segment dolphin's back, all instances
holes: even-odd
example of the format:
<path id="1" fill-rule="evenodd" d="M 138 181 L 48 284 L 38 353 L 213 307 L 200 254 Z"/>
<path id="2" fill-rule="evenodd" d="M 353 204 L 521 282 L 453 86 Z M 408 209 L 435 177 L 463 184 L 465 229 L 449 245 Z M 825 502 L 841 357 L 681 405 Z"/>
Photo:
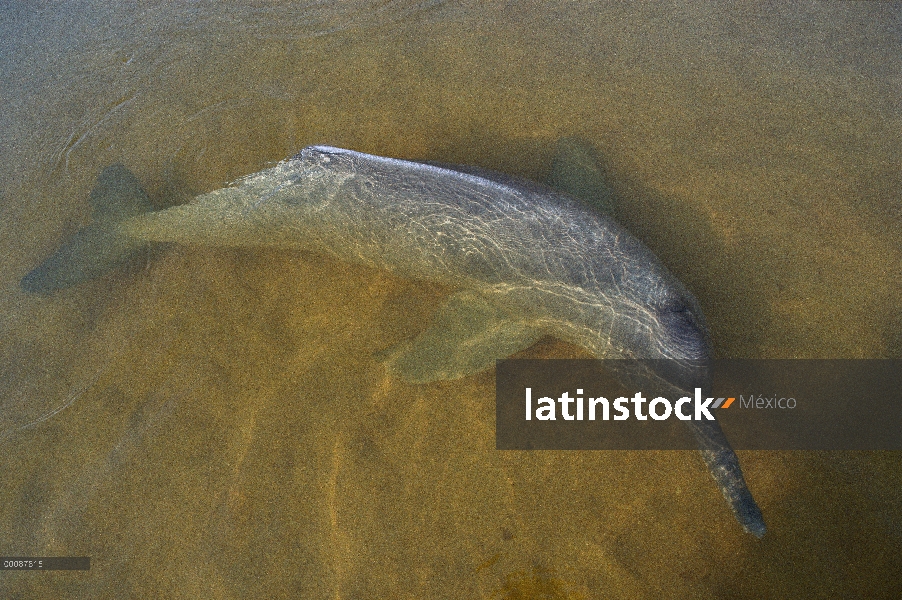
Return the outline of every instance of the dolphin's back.
<path id="1" fill-rule="evenodd" d="M 358 243 L 349 246 L 363 257 L 376 251 L 384 261 L 384 251 L 397 252 L 396 267 L 411 262 L 420 276 L 426 268 L 465 279 L 478 279 L 484 283 L 549 281 L 576 286 L 599 284 L 606 287 L 620 279 L 618 270 L 611 268 L 612 257 L 646 259 L 651 255 L 638 247 L 630 248 L 633 239 L 615 222 L 587 210 L 572 198 L 539 184 L 479 169 L 467 173 L 456 168 L 372 156 L 341 149 L 312 147 L 293 158 L 301 172 L 321 164 L 325 156 L 341 182 L 323 203 L 330 205 L 330 214 L 338 216 L 330 233 L 345 233 L 352 226 Z M 299 201 L 309 206 L 312 195 L 303 193 Z"/>

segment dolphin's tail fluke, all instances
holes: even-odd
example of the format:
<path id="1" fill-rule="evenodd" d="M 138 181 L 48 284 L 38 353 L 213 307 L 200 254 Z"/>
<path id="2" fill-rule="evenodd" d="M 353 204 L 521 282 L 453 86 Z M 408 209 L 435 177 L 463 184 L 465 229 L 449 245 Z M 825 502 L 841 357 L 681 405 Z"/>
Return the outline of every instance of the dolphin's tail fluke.
<path id="1" fill-rule="evenodd" d="M 23 277 L 19 284 L 26 292 L 45 294 L 89 280 L 126 266 L 141 255 L 148 243 L 121 234 L 118 230 L 119 223 L 126 219 L 151 211 L 152 206 L 147 195 L 134 175 L 122 165 L 117 164 L 104 169 L 89 197 L 93 207 L 91 223 L 77 232 L 39 266 Z"/>

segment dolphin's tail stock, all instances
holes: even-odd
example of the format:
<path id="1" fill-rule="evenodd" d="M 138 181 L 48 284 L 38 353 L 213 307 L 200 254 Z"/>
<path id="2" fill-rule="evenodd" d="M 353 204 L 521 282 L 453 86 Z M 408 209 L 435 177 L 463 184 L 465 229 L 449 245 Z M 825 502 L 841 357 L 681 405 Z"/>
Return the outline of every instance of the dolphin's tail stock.
<path id="1" fill-rule="evenodd" d="M 147 195 L 134 175 L 121 164 L 115 164 L 105 169 L 99 176 L 96 184 L 90 195 L 90 201 L 93 207 L 91 223 L 78 231 L 44 262 L 22 278 L 20 285 L 26 292 L 45 294 L 89 280 L 126 266 L 141 257 L 148 243 L 118 233 L 118 224 L 124 220 L 151 211 L 152 206 Z"/>

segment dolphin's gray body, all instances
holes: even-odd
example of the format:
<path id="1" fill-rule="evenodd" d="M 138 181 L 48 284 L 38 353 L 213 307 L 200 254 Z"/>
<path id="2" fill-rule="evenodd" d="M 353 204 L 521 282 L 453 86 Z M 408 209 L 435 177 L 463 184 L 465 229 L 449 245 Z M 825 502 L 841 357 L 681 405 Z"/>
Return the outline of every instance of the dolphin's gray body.
<path id="1" fill-rule="evenodd" d="M 709 353 L 707 334 L 697 301 L 643 244 L 607 217 L 589 209 L 571 197 L 533 183 L 474 168 L 451 168 L 369 155 L 343 149 L 317 146 L 242 180 L 238 185 L 202 195 L 187 205 L 147 213 L 145 197 L 133 211 L 107 199 L 95 201 L 95 222 L 21 281 L 24 289 L 41 293 L 69 285 L 122 263 L 130 254 L 152 242 L 198 243 L 225 246 L 278 246 L 303 248 L 334 255 L 341 259 L 386 268 L 411 277 L 439 281 L 459 289 L 437 315 L 431 329 L 396 350 L 385 359 L 390 369 L 408 380 L 421 382 L 460 377 L 480 370 L 548 335 L 583 346 L 599 358 L 673 359 L 672 364 L 687 364 L 685 374 L 659 374 L 678 389 L 689 389 L 697 383 L 692 366 L 706 363 Z M 744 529 L 760 537 L 766 530 L 761 514 L 746 486 L 738 461 L 716 421 L 688 421 L 708 467 Z M 92 263 L 96 266 L 74 274 L 65 265 Z M 128 178 L 114 173 L 107 178 Z"/>

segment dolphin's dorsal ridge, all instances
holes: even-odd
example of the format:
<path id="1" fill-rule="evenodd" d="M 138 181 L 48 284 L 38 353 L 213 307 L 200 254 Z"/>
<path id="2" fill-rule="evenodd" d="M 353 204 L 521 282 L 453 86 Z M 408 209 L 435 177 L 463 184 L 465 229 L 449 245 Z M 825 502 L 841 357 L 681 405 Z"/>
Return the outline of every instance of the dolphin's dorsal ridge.
<path id="1" fill-rule="evenodd" d="M 497 359 L 506 357 L 530 346 L 543 336 L 542 331 L 526 322 L 512 319 L 505 310 L 482 295 L 471 291 L 462 291 L 451 296 L 437 312 L 430 327 L 415 338 L 400 344 L 386 352 L 383 361 L 391 374 L 411 383 L 426 383 L 441 380 L 452 380 L 478 373 L 491 367 Z"/>

